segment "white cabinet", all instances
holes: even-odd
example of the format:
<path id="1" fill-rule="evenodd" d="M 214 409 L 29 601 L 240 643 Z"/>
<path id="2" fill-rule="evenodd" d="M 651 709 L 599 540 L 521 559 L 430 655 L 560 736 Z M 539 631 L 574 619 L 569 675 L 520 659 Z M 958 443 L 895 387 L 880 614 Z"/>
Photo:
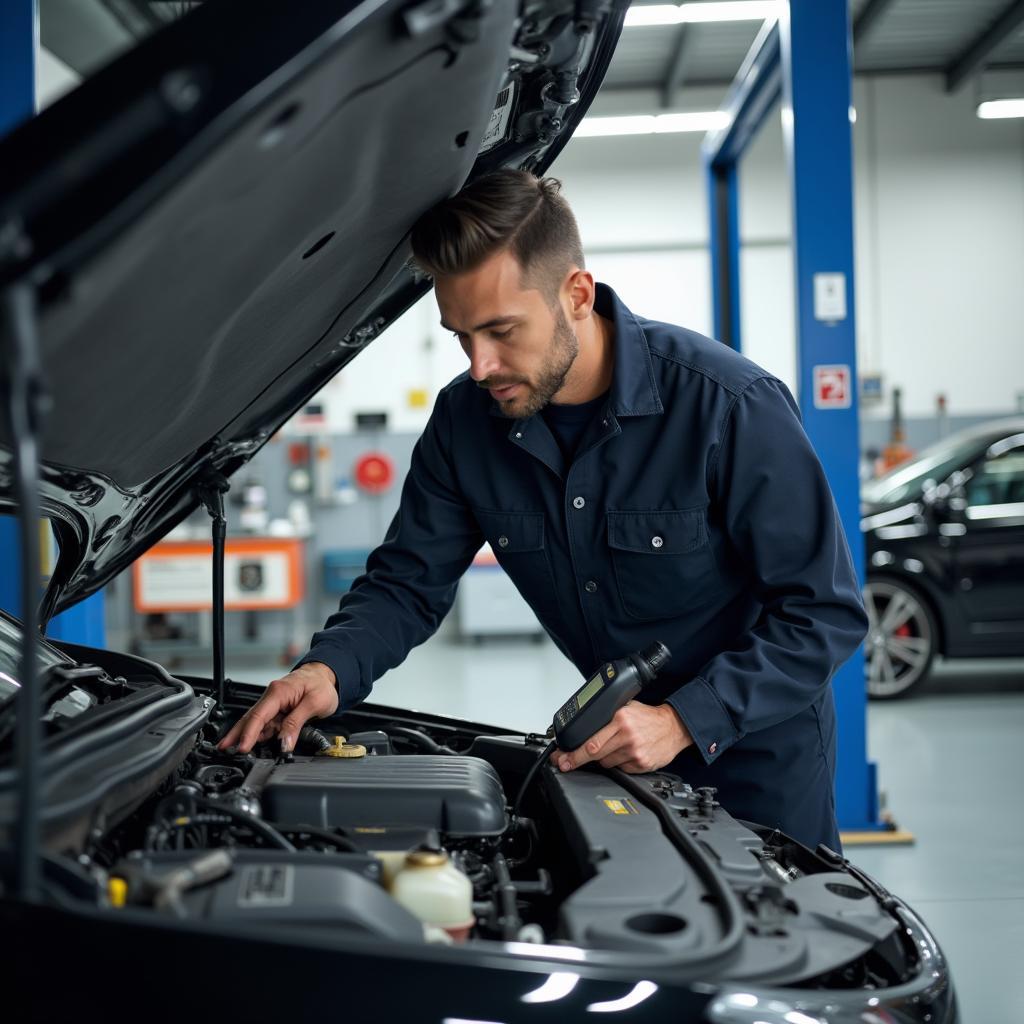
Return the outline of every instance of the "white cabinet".
<path id="1" fill-rule="evenodd" d="M 457 620 L 460 634 L 465 637 L 478 637 L 504 635 L 540 635 L 542 630 L 533 612 L 518 592 L 511 580 L 499 565 L 474 565 L 467 570 L 460 583 L 456 603 Z"/>

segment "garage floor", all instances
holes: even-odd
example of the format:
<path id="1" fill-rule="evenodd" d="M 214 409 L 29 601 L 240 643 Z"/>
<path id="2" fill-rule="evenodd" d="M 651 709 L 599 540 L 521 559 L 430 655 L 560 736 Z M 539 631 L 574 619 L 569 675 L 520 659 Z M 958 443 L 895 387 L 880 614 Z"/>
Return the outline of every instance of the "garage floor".
<path id="1" fill-rule="evenodd" d="M 901 827 L 915 834 L 917 845 L 906 847 L 859 847 L 847 849 L 848 857 L 909 902 L 935 931 L 952 965 L 965 1024 L 1015 1020 L 1024 1017 L 1024 974 L 1019 961 L 1024 942 L 1024 668 L 1021 662 L 975 662 L 939 667 L 926 693 L 901 702 L 871 705 L 869 712 L 869 756 L 878 763 L 883 797 Z M 376 685 L 373 700 L 526 730 L 544 730 L 554 709 L 579 683 L 574 671 L 550 642 L 505 641 L 473 646 L 460 644 L 439 635 Z M 238 679 L 266 682 L 283 671 L 276 666 L 236 664 L 228 657 L 229 674 Z"/>

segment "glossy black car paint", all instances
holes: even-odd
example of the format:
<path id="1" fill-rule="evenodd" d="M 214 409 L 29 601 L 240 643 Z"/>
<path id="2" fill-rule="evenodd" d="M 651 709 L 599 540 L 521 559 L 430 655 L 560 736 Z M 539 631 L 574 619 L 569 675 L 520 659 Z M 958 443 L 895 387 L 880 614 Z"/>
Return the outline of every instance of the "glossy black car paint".
<path id="1" fill-rule="evenodd" d="M 988 458 L 1024 451 L 1024 417 L 987 424 L 964 432 L 960 456 L 955 465 L 945 465 L 942 479 L 932 481 L 927 490 L 917 484 L 897 501 L 866 502 L 862 509 L 868 580 L 892 580 L 908 588 L 926 602 L 938 626 L 938 652 L 947 657 L 1007 657 L 1024 655 L 1024 493 L 1015 501 L 993 502 L 980 511 L 971 501 L 971 483 Z M 914 461 L 901 468 L 914 471 Z"/>

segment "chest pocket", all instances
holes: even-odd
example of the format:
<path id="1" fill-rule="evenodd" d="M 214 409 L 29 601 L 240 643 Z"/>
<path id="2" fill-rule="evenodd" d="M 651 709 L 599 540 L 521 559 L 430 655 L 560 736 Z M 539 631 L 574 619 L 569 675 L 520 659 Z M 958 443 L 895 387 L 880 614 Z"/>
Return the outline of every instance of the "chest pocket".
<path id="1" fill-rule="evenodd" d="M 704 600 L 707 588 L 713 585 L 717 574 L 709 541 L 704 509 L 678 511 L 634 512 L 608 510 L 607 515 L 607 533 L 613 570 L 622 604 L 627 614 L 637 619 L 650 620 L 669 618 L 699 606 Z"/>
<path id="2" fill-rule="evenodd" d="M 502 512 L 474 509 L 474 515 L 497 560 L 541 621 L 550 624 L 557 609 L 557 603 L 554 598 L 554 582 L 544 541 L 544 517 L 542 513 L 526 513 Z"/>

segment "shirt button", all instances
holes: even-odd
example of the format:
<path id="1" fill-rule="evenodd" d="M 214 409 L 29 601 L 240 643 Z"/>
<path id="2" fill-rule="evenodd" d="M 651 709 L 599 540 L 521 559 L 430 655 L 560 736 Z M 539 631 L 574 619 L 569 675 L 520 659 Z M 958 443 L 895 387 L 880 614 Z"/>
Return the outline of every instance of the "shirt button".
<path id="1" fill-rule="evenodd" d="M 651 540 L 651 545 L 655 548 L 661 548 L 664 542 L 661 536 L 655 535 Z"/>
<path id="2" fill-rule="evenodd" d="M 503 535 L 498 538 L 498 543 L 501 548 L 505 548 L 509 545 L 509 540 L 507 536 Z"/>
<path id="3" fill-rule="evenodd" d="M 592 580 L 588 580 L 584 586 L 585 591 L 589 593 L 593 593 L 597 591 L 598 587 L 597 583 Z"/>
<path id="4" fill-rule="evenodd" d="M 578 496 L 573 499 L 573 506 L 577 509 L 582 509 L 585 505 L 585 500 L 582 496 Z"/>
<path id="5" fill-rule="evenodd" d="M 708 749 L 708 753 L 714 755 L 717 750 L 717 743 L 713 742 Z"/>
<path id="6" fill-rule="evenodd" d="M 520 432 L 516 432 L 515 436 L 517 439 L 521 439 L 522 437 L 522 433 Z"/>

